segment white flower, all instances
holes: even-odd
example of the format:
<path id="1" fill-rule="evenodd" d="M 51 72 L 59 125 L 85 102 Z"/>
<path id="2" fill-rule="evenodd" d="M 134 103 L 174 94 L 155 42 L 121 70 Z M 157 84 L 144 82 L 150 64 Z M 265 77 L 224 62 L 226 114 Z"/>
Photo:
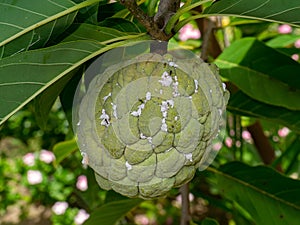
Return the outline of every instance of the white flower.
<path id="1" fill-rule="evenodd" d="M 76 185 L 77 189 L 79 189 L 81 191 L 86 191 L 88 188 L 88 184 L 87 177 L 84 175 L 80 175 L 77 179 Z"/>
<path id="2" fill-rule="evenodd" d="M 29 170 L 27 173 L 27 179 L 29 183 L 29 184 L 33 185 L 41 183 L 43 179 L 42 174 L 40 171 L 36 170 Z"/>
<path id="3" fill-rule="evenodd" d="M 48 164 L 54 161 L 55 160 L 55 156 L 51 151 L 45 150 L 41 150 L 39 158 L 40 160 Z"/>
<path id="4" fill-rule="evenodd" d="M 63 201 L 59 201 L 57 202 L 52 206 L 52 210 L 56 215 L 60 215 L 64 214 L 69 205 L 68 204 L 68 203 Z"/>
<path id="5" fill-rule="evenodd" d="M 33 153 L 26 153 L 28 154 L 24 155 L 22 159 L 24 163 L 25 164 L 29 166 L 33 166 L 35 163 L 35 157 Z"/>
<path id="6" fill-rule="evenodd" d="M 76 225 L 80 225 L 84 223 L 89 217 L 90 216 L 84 209 L 80 209 L 76 216 L 75 215 L 74 221 Z"/>

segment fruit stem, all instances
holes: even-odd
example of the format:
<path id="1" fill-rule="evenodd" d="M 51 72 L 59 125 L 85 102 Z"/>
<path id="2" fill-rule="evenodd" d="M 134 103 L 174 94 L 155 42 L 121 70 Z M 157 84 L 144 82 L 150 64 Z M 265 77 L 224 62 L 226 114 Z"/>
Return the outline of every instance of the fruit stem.
<path id="1" fill-rule="evenodd" d="M 166 54 L 167 52 L 168 42 L 164 41 L 153 41 L 152 43 L 151 41 L 150 48 L 150 52 L 152 53 L 156 53 L 162 55 Z"/>
<path id="2" fill-rule="evenodd" d="M 182 186 L 180 190 L 181 194 L 182 203 L 181 210 L 181 218 L 180 225 L 189 225 L 190 223 L 190 212 L 189 203 L 190 205 L 189 198 L 189 183 L 187 183 Z"/>

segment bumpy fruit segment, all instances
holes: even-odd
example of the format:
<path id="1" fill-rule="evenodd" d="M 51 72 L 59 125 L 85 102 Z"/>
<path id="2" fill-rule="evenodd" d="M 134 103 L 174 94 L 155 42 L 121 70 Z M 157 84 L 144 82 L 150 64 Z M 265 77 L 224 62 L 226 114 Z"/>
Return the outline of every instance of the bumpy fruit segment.
<path id="1" fill-rule="evenodd" d="M 124 195 L 131 197 L 139 197 L 147 199 L 159 197 L 166 194 L 172 187 L 178 187 L 192 179 L 197 168 L 204 169 L 211 161 L 215 154 L 211 148 L 212 140 L 216 137 L 223 122 L 223 113 L 228 100 L 228 94 L 218 76 L 216 67 L 207 64 L 196 58 L 178 59 L 172 55 L 145 54 L 136 58 L 109 67 L 102 74 L 98 74 L 91 82 L 80 106 L 79 115 L 80 124 L 77 129 L 77 135 L 80 148 L 87 160 L 89 166 L 94 169 L 98 183 L 104 189 L 112 189 Z"/>

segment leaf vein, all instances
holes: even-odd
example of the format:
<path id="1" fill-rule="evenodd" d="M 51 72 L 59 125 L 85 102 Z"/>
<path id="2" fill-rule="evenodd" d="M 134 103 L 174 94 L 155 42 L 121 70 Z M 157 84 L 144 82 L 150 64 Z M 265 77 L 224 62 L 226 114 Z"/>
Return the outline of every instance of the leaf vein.
<path id="1" fill-rule="evenodd" d="M 270 2 L 270 0 L 268 0 L 264 2 L 260 5 L 255 8 L 249 10 L 242 13 L 241 14 L 241 15 L 245 15 L 250 12 L 252 12 L 262 7 Z"/>

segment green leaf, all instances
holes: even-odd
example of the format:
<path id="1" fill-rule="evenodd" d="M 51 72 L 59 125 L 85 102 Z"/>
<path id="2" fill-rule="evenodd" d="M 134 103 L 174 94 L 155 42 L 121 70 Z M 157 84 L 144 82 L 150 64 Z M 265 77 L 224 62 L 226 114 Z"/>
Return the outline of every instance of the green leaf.
<path id="1" fill-rule="evenodd" d="M 60 94 L 60 96 L 59 96 L 62 107 L 63 110 L 65 114 L 71 128 L 73 131 L 72 122 L 72 118 L 73 102 L 74 98 L 77 88 L 79 81 L 80 83 L 81 78 L 84 73 L 85 69 L 85 64 L 81 66 L 80 66 L 78 70 L 71 79 L 66 85 Z"/>
<path id="2" fill-rule="evenodd" d="M 120 31 L 127 32 L 140 33 L 145 31 L 145 29 L 143 30 L 134 23 L 128 20 L 120 18 L 108 18 L 103 21 L 99 23 L 99 26 L 108 27 L 113 28 Z"/>
<path id="3" fill-rule="evenodd" d="M 274 38 L 270 40 L 266 43 L 269 47 L 276 48 L 282 48 L 290 46 L 293 46 L 295 42 L 299 39 L 300 39 L 300 36 L 298 35 L 294 35 L 289 34 L 285 35 L 279 35 Z"/>
<path id="4" fill-rule="evenodd" d="M 48 118 L 49 113 L 51 109 L 57 98 L 65 86 L 76 72 L 76 68 L 74 71 L 72 71 L 62 78 L 54 83 L 34 99 L 33 104 L 34 108 L 34 112 L 35 118 L 39 127 L 43 129 L 46 129 Z"/>
<path id="5" fill-rule="evenodd" d="M 127 200 L 114 201 L 106 204 L 93 211 L 89 218 L 84 224 L 85 225 L 96 225 L 101 224 L 110 225 L 114 225 L 127 213 L 135 207 L 139 205 L 143 200 L 139 199 L 125 199 Z"/>
<path id="6" fill-rule="evenodd" d="M 0 57 L 1 58 L 20 52 L 44 46 L 48 41 L 55 38 L 63 32 L 66 28 L 70 26 L 76 16 L 77 10 L 93 4 L 100 1 L 98 0 L 89 0 L 77 5 L 71 1 L 67 0 L 56 0 L 52 1 L 44 0 L 19 1 L 9 0 L 5 1 L 1 0 L 0 3 Z"/>
<path id="7" fill-rule="evenodd" d="M 220 69 L 220 74 L 231 81 L 240 89 L 249 96 L 264 103 L 287 108 L 293 110 L 300 110 L 300 76 L 297 75 L 300 71 L 300 64 L 293 60 L 289 57 L 269 47 L 253 38 L 244 38 L 233 43 L 230 47 L 226 48 L 222 54 L 217 58 L 215 62 Z"/>
<path id="8" fill-rule="evenodd" d="M 63 43 L 49 48 L 21 53 L 14 56 L 5 58 L 0 61 L 0 124 L 1 124 L 22 107 L 64 76 L 84 63 L 98 55 L 113 48 L 149 39 L 148 35 L 137 39 L 132 39 L 116 43 L 106 46 L 98 42 L 85 40 Z"/>
<path id="9" fill-rule="evenodd" d="M 212 168 L 207 169 L 215 174 L 218 180 L 217 185 L 223 196 L 237 202 L 241 206 L 249 212 L 258 225 L 281 225 L 285 224 L 292 225 L 298 225 L 300 220 L 300 181 L 291 179 L 282 175 L 270 168 L 263 166 L 251 167 L 239 162 L 234 162 L 223 165 L 219 170 Z"/>
<path id="10" fill-rule="evenodd" d="M 80 9 L 75 19 L 76 22 L 83 22 L 87 23 L 96 24 L 99 22 L 97 21 L 98 13 L 99 4 L 102 4 L 100 3 L 96 3 L 98 4 L 91 5 L 84 8 Z M 86 0 L 72 0 L 78 4 L 85 1 Z M 103 2 L 102 0 L 101 2 Z"/>
<path id="11" fill-rule="evenodd" d="M 71 154 L 77 150 L 78 150 L 78 148 L 77 143 L 75 139 L 73 139 L 71 140 L 65 141 L 57 143 L 53 148 L 53 152 L 54 152 L 56 158 L 55 163 L 57 165 L 59 164 L 66 158 Z"/>
<path id="12" fill-rule="evenodd" d="M 209 16 L 218 15 L 235 16 L 253 19 L 257 19 L 274 22 L 285 23 L 292 24 L 290 25 L 300 26 L 300 11 L 299 2 L 294 0 L 250 0 L 252 1 L 244 0 L 222 0 L 214 3 L 203 12 Z"/>
<path id="13" fill-rule="evenodd" d="M 286 126 L 298 133 L 300 133 L 300 111 L 295 111 L 289 110 L 285 108 L 269 105 L 258 101 L 251 98 L 240 91 L 231 95 L 227 107 L 228 110 L 236 114 L 251 117 L 263 119 L 271 121 L 275 123 L 281 124 Z"/>
<path id="14" fill-rule="evenodd" d="M 129 39 L 131 37 L 137 37 L 145 34 L 138 34 L 134 33 L 130 34 L 123 32 L 113 28 L 107 27 L 102 27 L 94 25 L 88 24 L 73 24 L 66 32 L 66 34 L 70 34 L 63 40 L 65 42 L 77 40 L 96 40 L 103 43 L 114 42 L 116 41 Z"/>
<path id="15" fill-rule="evenodd" d="M 99 13 L 98 17 L 98 21 L 102 21 L 108 18 L 112 17 L 117 13 L 126 9 L 125 6 L 118 2 L 115 2 L 113 3 L 101 5 L 99 7 L 99 11 L 102 13 Z"/>
<path id="16" fill-rule="evenodd" d="M 215 220 L 210 218 L 206 218 L 202 221 L 201 225 L 219 225 L 219 223 Z"/>

